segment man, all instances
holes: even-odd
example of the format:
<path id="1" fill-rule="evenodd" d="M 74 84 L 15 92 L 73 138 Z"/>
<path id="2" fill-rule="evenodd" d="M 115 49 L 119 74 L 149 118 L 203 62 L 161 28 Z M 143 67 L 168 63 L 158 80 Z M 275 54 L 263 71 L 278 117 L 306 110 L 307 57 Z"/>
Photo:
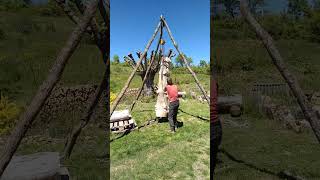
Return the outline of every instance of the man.
<path id="1" fill-rule="evenodd" d="M 217 83 L 215 77 L 211 77 L 210 88 L 210 136 L 210 157 L 211 157 L 210 162 L 210 166 L 211 166 L 210 171 L 210 175 L 212 178 L 214 174 L 214 170 L 217 162 L 217 155 L 219 147 L 221 143 L 222 137 L 222 128 L 220 120 L 218 117 L 217 101 L 218 91 L 217 93 L 218 89 Z"/>
<path id="2" fill-rule="evenodd" d="M 167 86 L 165 87 L 165 91 L 167 92 L 169 103 L 169 111 L 168 118 L 170 126 L 170 131 L 174 133 L 176 128 L 177 128 L 177 116 L 179 105 L 178 93 L 178 89 L 176 85 L 174 85 L 171 78 L 168 78 L 167 82 Z"/>

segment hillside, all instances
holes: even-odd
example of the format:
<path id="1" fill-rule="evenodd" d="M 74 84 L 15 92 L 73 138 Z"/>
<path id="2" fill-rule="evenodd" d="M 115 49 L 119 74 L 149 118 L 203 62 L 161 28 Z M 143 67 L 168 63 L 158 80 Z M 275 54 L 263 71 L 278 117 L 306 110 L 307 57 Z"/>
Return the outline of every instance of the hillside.
<path id="1" fill-rule="evenodd" d="M 1 119 L 2 122 L 0 128 L 0 148 L 1 150 L 9 132 L 14 124 L 14 121 L 29 103 L 39 86 L 46 77 L 52 64 L 61 48 L 64 44 L 75 26 L 66 16 L 45 16 L 39 13 L 36 8 L 27 8 L 15 12 L 17 13 L 0 11 L 0 90 L 2 97 L 1 104 L 6 98 L 11 105 L 5 110 L 1 109 L 1 113 L 5 113 L 9 114 L 8 119 Z M 26 154 L 47 151 L 55 151 L 62 152 L 66 138 L 74 125 L 78 123 L 82 114 L 78 109 L 84 109 L 83 105 L 73 105 L 71 110 L 65 102 L 66 98 L 60 104 L 56 104 L 49 110 L 59 109 L 56 117 L 51 116 L 50 120 L 38 118 L 32 126 L 23 140 L 16 154 Z M 70 160 L 63 164 L 69 168 L 72 178 L 83 179 L 93 178 L 96 179 L 105 179 L 108 167 L 108 159 L 99 156 L 106 153 L 105 129 L 98 127 L 105 119 L 95 119 L 82 133 L 72 155 Z M 72 88 L 83 85 L 86 86 L 98 84 L 103 74 L 103 64 L 100 53 L 89 37 L 85 36 L 82 41 L 76 52 L 73 55 L 67 65 L 58 87 Z M 14 107 L 17 107 L 18 111 L 13 111 Z"/>
<path id="2" fill-rule="evenodd" d="M 310 128 L 303 129 L 299 134 L 290 129 L 286 128 L 282 123 L 275 120 L 271 120 L 263 113 L 259 112 L 259 104 L 255 104 L 250 101 L 247 93 L 253 83 L 285 83 L 279 72 L 275 67 L 261 42 L 255 38 L 252 31 L 246 26 L 240 25 L 238 29 L 222 28 L 217 20 L 217 26 L 213 26 L 216 32 L 213 38 L 216 39 L 211 47 L 211 55 L 218 70 L 219 94 L 222 95 L 242 94 L 244 99 L 244 114 L 239 118 L 231 118 L 229 114 L 221 115 L 223 126 L 223 138 L 221 147 L 221 151 L 218 155 L 219 161 L 216 170 L 216 179 L 284 179 L 283 172 L 309 179 L 320 179 L 319 168 L 320 162 L 315 159 L 319 159 L 320 148 L 316 138 Z M 319 56 L 319 44 L 306 39 L 277 37 L 276 44 L 279 50 L 290 70 L 296 77 L 305 92 L 314 93 L 319 92 L 320 88 L 319 79 L 320 71 Z M 296 101 L 292 97 L 272 95 L 270 96 L 283 106 L 288 107 L 293 113 L 297 113 L 298 106 Z M 233 36 L 226 37 L 226 32 L 232 32 Z M 270 21 L 268 28 L 274 27 Z M 250 37 L 242 35 L 251 33 Z"/>

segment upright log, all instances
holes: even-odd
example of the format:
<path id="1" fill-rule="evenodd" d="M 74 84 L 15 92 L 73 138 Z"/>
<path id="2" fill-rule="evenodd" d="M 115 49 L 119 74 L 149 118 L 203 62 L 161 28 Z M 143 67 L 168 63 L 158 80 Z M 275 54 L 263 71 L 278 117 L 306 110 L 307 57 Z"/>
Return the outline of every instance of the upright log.
<path id="1" fill-rule="evenodd" d="M 141 64 L 142 61 L 151 45 L 157 34 L 159 30 L 161 25 L 161 20 L 158 24 L 157 28 L 155 29 L 154 33 L 148 43 L 143 53 L 140 57 L 135 67 L 129 77 L 125 85 L 115 100 L 110 110 L 110 117 L 114 111 L 125 93 L 129 86 L 136 72 Z"/>
<path id="2" fill-rule="evenodd" d="M 261 26 L 255 19 L 252 15 L 248 9 L 247 0 L 240 0 L 240 9 L 243 16 L 249 24 L 254 30 L 258 36 L 262 41 L 270 56 L 273 62 L 279 71 L 282 76 L 285 80 L 296 98 L 299 104 L 306 119 L 309 122 L 318 141 L 320 144 L 320 120 L 318 117 L 311 104 L 307 99 L 304 94 L 294 75 L 290 73 L 290 72 L 285 64 L 283 59 L 275 45 L 272 38 Z"/>
<path id="3" fill-rule="evenodd" d="M 169 74 L 169 70 L 170 62 L 171 62 L 170 58 L 163 56 L 161 62 L 159 73 L 159 77 L 157 94 L 158 94 L 156 105 L 155 104 L 156 117 L 159 118 L 167 117 L 167 116 L 169 109 L 168 110 L 169 104 L 168 99 L 165 94 L 165 87 L 167 86 L 167 82 Z"/>
<path id="4" fill-rule="evenodd" d="M 13 155 L 16 151 L 22 139 L 25 135 L 28 129 L 34 120 L 41 109 L 46 100 L 49 96 L 52 90 L 60 79 L 66 64 L 68 60 L 78 45 L 91 20 L 95 14 L 97 8 L 98 2 L 97 0 L 92 0 L 89 4 L 82 19 L 79 24 L 72 33 L 67 42 L 60 52 L 47 78 L 39 88 L 39 89 L 35 96 L 26 110 L 20 117 L 16 125 L 8 139 L 5 145 L 3 153 L 1 154 L 0 163 L 0 177 L 1 177 L 6 167 L 10 161 Z"/>
<path id="5" fill-rule="evenodd" d="M 192 70 L 185 57 L 179 49 L 177 44 L 174 39 L 169 27 L 167 23 L 163 17 L 161 15 L 161 19 L 164 24 L 164 26 L 165 26 L 167 30 L 171 40 L 172 40 L 174 46 L 179 54 L 182 58 L 187 68 L 195 80 L 195 81 L 202 93 L 206 99 L 208 104 L 210 104 L 210 102 L 205 90 L 204 89 L 200 83 L 200 82 L 196 76 L 196 75 L 193 70 Z"/>
<path id="6" fill-rule="evenodd" d="M 137 96 L 132 105 L 131 104 L 130 112 L 132 111 L 136 103 L 136 102 L 139 98 L 142 92 L 143 88 L 148 76 L 149 72 L 151 69 L 157 54 L 160 44 L 161 38 L 162 40 L 163 28 L 163 24 L 161 24 L 160 30 L 160 34 L 158 43 L 156 48 L 155 55 L 154 54 L 151 58 L 150 64 L 147 69 L 145 75 L 143 79 L 141 88 L 140 88 Z"/>

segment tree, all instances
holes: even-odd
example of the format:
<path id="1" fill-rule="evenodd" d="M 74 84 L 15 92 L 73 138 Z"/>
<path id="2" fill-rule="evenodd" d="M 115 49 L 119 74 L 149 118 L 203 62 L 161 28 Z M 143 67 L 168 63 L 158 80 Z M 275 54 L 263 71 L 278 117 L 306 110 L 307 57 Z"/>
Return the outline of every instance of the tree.
<path id="1" fill-rule="evenodd" d="M 220 3 L 224 5 L 226 9 L 226 13 L 233 17 L 235 16 L 235 12 L 240 6 L 239 0 L 217 0 L 217 3 Z M 256 14 L 257 7 L 262 6 L 266 3 L 265 2 L 264 0 L 248 0 L 249 4 L 249 8 L 252 13 Z"/>
<path id="2" fill-rule="evenodd" d="M 221 3 L 225 6 L 227 14 L 229 14 L 233 19 L 235 15 L 234 12 L 239 6 L 239 1 L 237 0 L 217 0 L 217 3 Z"/>
<path id="3" fill-rule="evenodd" d="M 202 67 L 207 67 L 208 65 L 206 61 L 204 60 L 200 60 L 200 62 L 199 66 Z"/>
<path id="4" fill-rule="evenodd" d="M 320 10 L 320 0 L 313 0 L 313 9 L 317 11 Z"/>
<path id="5" fill-rule="evenodd" d="M 141 78 L 142 82 L 147 71 L 148 66 L 150 66 L 150 63 L 154 57 L 154 61 L 149 72 L 143 88 L 144 95 L 149 96 L 150 96 L 153 94 L 154 90 L 154 80 L 155 76 L 160 69 L 161 56 L 160 58 L 159 54 L 155 54 L 154 51 L 152 51 L 150 56 L 148 59 L 147 54 L 144 58 L 140 67 L 138 68 L 137 73 Z M 137 64 L 135 59 L 132 54 L 130 54 L 124 57 L 124 61 L 128 64 L 134 69 L 136 65 Z M 170 48 L 168 55 L 165 56 L 170 58 L 173 56 L 173 52 Z M 141 52 L 138 52 L 136 53 L 138 58 L 142 55 Z"/>
<path id="6" fill-rule="evenodd" d="M 300 18 L 300 17 L 304 15 L 308 15 L 310 11 L 310 6 L 309 8 L 308 1 L 306 0 L 288 0 L 288 14 L 292 15 L 296 20 Z"/>
<path id="7" fill-rule="evenodd" d="M 118 55 L 114 55 L 113 57 L 113 61 L 115 64 L 119 64 L 120 63 L 119 56 Z"/>
<path id="8" fill-rule="evenodd" d="M 181 56 L 179 54 L 175 59 L 175 63 L 177 67 L 183 67 L 184 66 L 184 62 Z M 184 54 L 183 54 L 188 62 L 189 65 L 192 64 L 193 61 L 191 57 L 188 57 Z"/>
<path id="9" fill-rule="evenodd" d="M 249 2 L 248 4 L 249 8 L 252 13 L 256 14 L 257 10 L 257 7 L 261 6 L 260 7 L 264 5 L 265 3 L 265 1 L 263 0 L 250 0 L 247 2 Z"/>

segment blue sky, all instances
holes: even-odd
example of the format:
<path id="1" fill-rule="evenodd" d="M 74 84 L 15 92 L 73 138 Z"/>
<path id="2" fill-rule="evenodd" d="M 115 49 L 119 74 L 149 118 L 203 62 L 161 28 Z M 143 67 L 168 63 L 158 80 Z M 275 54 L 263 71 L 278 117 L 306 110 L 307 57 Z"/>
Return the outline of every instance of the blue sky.
<path id="1" fill-rule="evenodd" d="M 156 0 L 111 0 L 110 3 L 110 48 L 111 59 L 116 53 L 123 61 L 123 57 L 129 53 L 134 53 L 139 50 L 143 51 L 148 41 L 151 37 L 159 21 L 161 13 L 164 16 L 181 51 L 193 59 L 194 64 L 198 64 L 200 60 L 204 59 L 209 63 L 210 51 L 210 0 L 164 0 L 160 1 Z M 174 49 L 166 31 L 164 31 L 164 39 L 166 42 L 165 49 L 167 52 L 170 48 Z M 151 47 L 154 51 L 157 42 L 155 41 Z"/>

